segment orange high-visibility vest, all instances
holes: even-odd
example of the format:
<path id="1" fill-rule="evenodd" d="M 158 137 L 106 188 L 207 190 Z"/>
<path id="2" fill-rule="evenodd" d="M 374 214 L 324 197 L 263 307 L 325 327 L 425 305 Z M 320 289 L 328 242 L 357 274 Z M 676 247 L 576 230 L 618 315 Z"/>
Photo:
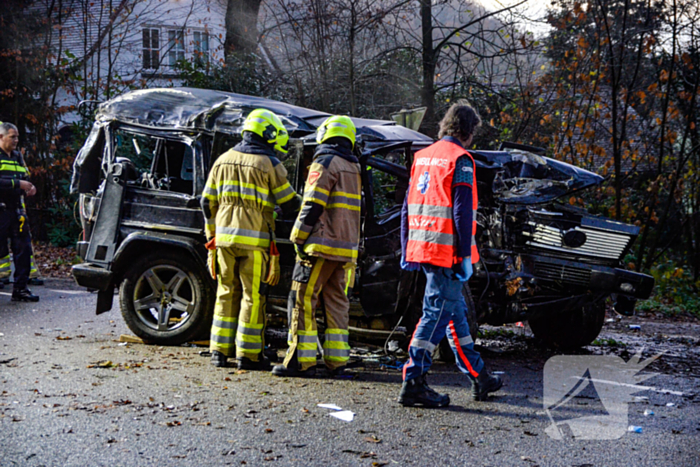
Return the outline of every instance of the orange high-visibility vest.
<path id="1" fill-rule="evenodd" d="M 415 158 L 411 171 L 411 181 L 408 195 L 408 240 L 406 250 L 406 262 L 426 263 L 448 268 L 460 261 L 456 254 L 456 240 L 453 213 L 452 184 L 456 163 L 459 158 L 466 155 L 472 160 L 472 166 L 475 167 L 472 156 L 463 148 L 452 142 L 441 140 L 415 154 Z M 475 174 L 473 174 L 472 192 L 473 204 L 473 217 L 471 247 L 471 261 L 474 265 L 480 259 L 475 240 L 478 200 Z"/>

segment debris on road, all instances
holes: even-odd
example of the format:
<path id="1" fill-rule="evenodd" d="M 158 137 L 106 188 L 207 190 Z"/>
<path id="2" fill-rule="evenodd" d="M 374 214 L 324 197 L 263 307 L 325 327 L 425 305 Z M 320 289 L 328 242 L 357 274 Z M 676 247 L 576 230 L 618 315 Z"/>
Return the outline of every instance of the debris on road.
<path id="1" fill-rule="evenodd" d="M 323 408 L 339 411 L 343 409 L 334 404 L 317 404 L 318 407 Z"/>
<path id="2" fill-rule="evenodd" d="M 352 411 L 344 410 L 342 411 L 341 411 L 329 413 L 329 417 L 330 416 L 337 418 L 343 421 L 349 422 L 353 421 L 355 415 Z"/>

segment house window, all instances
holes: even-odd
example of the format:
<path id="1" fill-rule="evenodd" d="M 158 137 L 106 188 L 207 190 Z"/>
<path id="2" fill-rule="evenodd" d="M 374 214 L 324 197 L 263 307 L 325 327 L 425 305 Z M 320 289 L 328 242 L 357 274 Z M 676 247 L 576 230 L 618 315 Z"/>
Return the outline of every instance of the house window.
<path id="1" fill-rule="evenodd" d="M 143 29 L 142 33 L 143 35 L 143 62 L 142 64 L 144 69 L 158 69 L 160 62 L 160 51 L 159 29 Z"/>
<path id="2" fill-rule="evenodd" d="M 179 60 L 184 60 L 185 56 L 184 31 L 182 30 L 168 30 L 168 60 L 171 67 L 175 67 Z"/>
<path id="3" fill-rule="evenodd" d="M 195 64 L 200 66 L 204 66 L 208 65 L 209 51 L 209 36 L 207 32 L 193 31 L 194 51 L 194 57 Z"/>

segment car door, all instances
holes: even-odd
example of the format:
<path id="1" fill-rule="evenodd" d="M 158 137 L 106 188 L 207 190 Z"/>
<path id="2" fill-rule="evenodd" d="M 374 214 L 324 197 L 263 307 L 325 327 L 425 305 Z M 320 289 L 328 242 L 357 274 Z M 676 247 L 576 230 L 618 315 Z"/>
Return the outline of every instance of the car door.
<path id="1" fill-rule="evenodd" d="M 410 156 L 411 142 L 385 143 L 366 146 L 361 160 L 363 191 L 363 229 L 361 241 L 361 253 L 359 261 L 359 290 L 362 307 L 366 316 L 392 315 L 397 307 L 397 292 L 401 276 L 400 261 L 401 250 L 400 237 L 400 212 L 408 185 L 408 173 L 406 166 Z"/>
<path id="2" fill-rule="evenodd" d="M 134 170 L 127 175 L 120 226 L 120 234 L 123 239 L 133 231 L 149 231 L 171 233 L 183 236 L 195 237 L 204 242 L 204 223 L 199 201 L 206 177 L 202 154 L 205 148 L 199 139 L 181 134 L 158 133 L 152 134 L 133 131 L 127 128 L 116 129 L 113 135 L 115 161 L 129 160 Z"/>

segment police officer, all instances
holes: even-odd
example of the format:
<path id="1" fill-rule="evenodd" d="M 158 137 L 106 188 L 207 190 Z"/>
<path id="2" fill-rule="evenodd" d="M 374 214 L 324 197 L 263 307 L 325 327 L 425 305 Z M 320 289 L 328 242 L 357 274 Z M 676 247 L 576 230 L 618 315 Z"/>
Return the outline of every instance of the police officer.
<path id="1" fill-rule="evenodd" d="M 482 400 L 502 386 L 500 378 L 489 374 L 479 353 L 475 351 L 466 317 L 466 304 L 461 291 L 472 274 L 472 265 L 479 261 L 479 255 L 475 241 L 478 200 L 473 158 L 465 149 L 471 144 L 474 130 L 480 125 L 480 117 L 466 101 L 460 101 L 449 109 L 440 123 L 439 141 L 416 153 L 411 171 L 410 184 L 402 210 L 402 268 L 409 270 L 423 269 L 427 280 L 423 304 L 423 313 L 409 346 L 409 360 L 403 369 L 403 384 L 398 401 L 405 406 L 443 407 L 449 404 L 449 396 L 437 393 L 427 385 L 426 376 L 432 362 L 431 353 L 447 333 L 459 369 L 472 380 L 472 399 Z"/>
<path id="2" fill-rule="evenodd" d="M 277 376 L 312 376 L 315 372 L 318 336 L 315 314 L 316 305 L 322 290 L 326 316 L 326 326 L 323 347 L 324 362 L 334 375 L 342 374 L 349 359 L 350 351 L 348 340 L 349 310 L 348 290 L 353 285 L 360 233 L 361 189 L 360 168 L 358 160 L 353 154 L 357 130 L 348 116 L 331 116 L 317 130 L 318 146 L 309 170 L 304 191 L 303 204 L 290 236 L 296 247 L 297 260 L 293 274 L 293 283 L 288 302 L 289 323 L 288 350 L 283 364 L 274 367 L 272 373 Z"/>
<path id="3" fill-rule="evenodd" d="M 39 301 L 39 297 L 32 294 L 27 285 L 30 270 L 31 240 L 26 212 L 23 201 L 23 196 L 33 196 L 36 192 L 34 185 L 27 180 L 28 174 L 21 154 L 16 149 L 19 138 L 18 128 L 14 125 L 9 123 L 0 123 L 0 259 L 8 256 L 8 237 L 10 240 L 15 268 L 15 274 L 13 286 L 12 301 L 28 301 L 35 302 Z M 10 266 L 4 262 L 3 267 Z"/>
<path id="4" fill-rule="evenodd" d="M 274 253 L 274 208 L 279 204 L 287 211 L 295 212 L 299 208 L 300 199 L 287 180 L 287 172 L 276 156 L 276 151 L 286 153 L 289 136 L 279 117 L 267 109 L 255 109 L 246 117 L 242 130 L 243 140 L 232 149 L 220 156 L 213 165 L 202 197 L 202 206 L 206 223 L 206 236 L 215 246 L 216 276 L 218 285 L 210 343 L 212 365 L 219 367 L 227 366 L 227 357 L 237 357 L 238 369 L 257 370 L 269 370 L 269 361 L 263 356 L 266 300 L 266 287 L 275 285 L 279 279 L 279 264 L 270 252 Z"/>

